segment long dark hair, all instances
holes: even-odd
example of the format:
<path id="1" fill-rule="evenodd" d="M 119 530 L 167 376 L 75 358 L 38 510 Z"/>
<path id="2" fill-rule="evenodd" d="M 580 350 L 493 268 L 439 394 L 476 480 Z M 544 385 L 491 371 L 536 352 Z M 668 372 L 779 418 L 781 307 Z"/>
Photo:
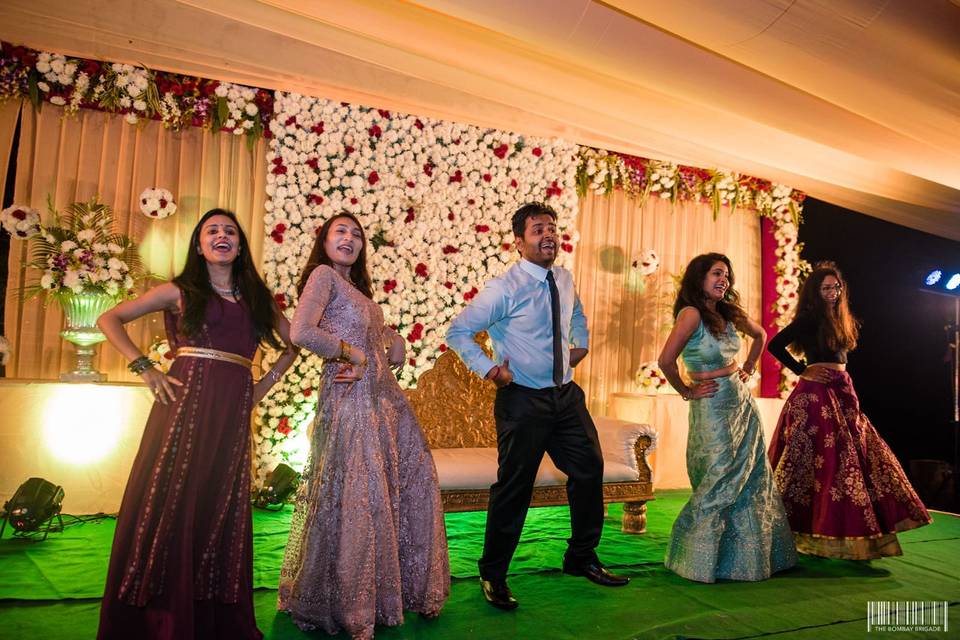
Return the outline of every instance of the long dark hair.
<path id="1" fill-rule="evenodd" d="M 184 335 L 194 336 L 203 328 L 206 309 L 211 299 L 224 302 L 212 287 L 206 260 L 201 253 L 200 234 L 204 223 L 216 215 L 229 218 L 238 230 L 239 244 L 238 253 L 231 266 L 235 294 L 251 313 L 256 334 L 259 342 L 281 350 L 284 346 L 278 334 L 277 320 L 280 311 L 272 295 L 256 270 L 246 236 L 234 213 L 225 209 L 215 208 L 206 212 L 195 225 L 191 237 L 185 265 L 180 273 L 173 279 L 173 283 L 180 289 L 183 300 L 183 309 L 179 329 Z"/>
<path id="2" fill-rule="evenodd" d="M 816 264 L 801 287 L 795 319 L 806 319 L 817 325 L 817 338 L 819 347 L 825 351 L 850 351 L 856 347 L 859 336 L 859 322 L 852 314 L 849 309 L 847 285 L 837 265 L 831 261 L 824 261 Z M 833 276 L 841 287 L 835 305 L 828 305 L 821 295 L 820 289 L 827 276 Z"/>
<path id="3" fill-rule="evenodd" d="M 703 323 L 716 338 L 724 332 L 728 322 L 732 322 L 735 327 L 742 330 L 746 325 L 747 315 L 741 305 L 739 293 L 734 289 L 734 274 L 730 260 L 725 255 L 717 253 L 700 254 L 690 261 L 684 272 L 673 311 L 675 318 L 682 308 L 689 306 L 694 307 L 699 311 Z M 729 286 L 723 299 L 716 303 L 716 312 L 707 307 L 703 286 L 707 274 L 716 262 L 723 262 L 728 270 L 728 278 Z"/>
<path id="4" fill-rule="evenodd" d="M 333 262 L 327 254 L 324 245 L 333 223 L 339 219 L 345 218 L 354 222 L 360 230 L 362 242 L 361 248 L 356 260 L 350 268 L 350 281 L 364 296 L 373 299 L 372 282 L 367 267 L 367 239 L 363 227 L 355 216 L 348 212 L 341 212 L 332 216 L 324 222 L 317 232 L 314 246 L 307 261 L 297 286 L 298 297 L 301 295 L 313 270 L 320 265 L 334 266 Z"/>

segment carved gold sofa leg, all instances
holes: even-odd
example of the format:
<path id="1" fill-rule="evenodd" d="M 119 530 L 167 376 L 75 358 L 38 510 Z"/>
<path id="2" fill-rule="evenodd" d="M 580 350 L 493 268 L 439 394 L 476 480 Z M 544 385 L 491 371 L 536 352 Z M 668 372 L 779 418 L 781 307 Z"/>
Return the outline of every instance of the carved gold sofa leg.
<path id="1" fill-rule="evenodd" d="M 646 533 L 646 501 L 640 501 L 638 502 L 625 502 L 623 508 L 622 526 L 621 529 L 623 533 L 638 534 Z"/>

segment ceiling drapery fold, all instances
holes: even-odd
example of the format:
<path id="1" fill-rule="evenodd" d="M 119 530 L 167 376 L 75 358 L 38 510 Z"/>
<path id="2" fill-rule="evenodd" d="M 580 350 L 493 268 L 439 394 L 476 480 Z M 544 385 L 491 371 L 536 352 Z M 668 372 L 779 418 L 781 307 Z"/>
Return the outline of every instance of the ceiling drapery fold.
<path id="1" fill-rule="evenodd" d="M 667 3 L 650 0 L 484 0 L 414 0 L 407 2 L 376 0 L 71 0 L 5 0 L 0 6 L 0 38 L 33 47 L 325 97 L 537 135 L 559 136 L 581 144 L 695 165 L 726 168 L 786 183 L 835 204 L 942 236 L 960 239 L 960 7 L 948 0 L 902 3 L 879 0 L 677 0 Z"/>

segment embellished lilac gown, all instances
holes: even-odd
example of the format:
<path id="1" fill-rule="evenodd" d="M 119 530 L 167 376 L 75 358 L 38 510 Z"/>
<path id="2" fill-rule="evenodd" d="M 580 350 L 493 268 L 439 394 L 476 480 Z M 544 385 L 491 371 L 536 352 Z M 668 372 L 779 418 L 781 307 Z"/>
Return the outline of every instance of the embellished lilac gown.
<path id="1" fill-rule="evenodd" d="M 298 493 L 279 584 L 279 609 L 290 613 L 294 622 L 305 631 L 318 628 L 332 634 L 344 630 L 355 638 L 372 638 L 375 624 L 401 625 L 404 609 L 431 615 L 438 613 L 448 596 L 450 580 L 442 504 L 434 463 L 425 439 L 410 406 L 389 367 L 384 348 L 386 338 L 394 333 L 385 327 L 381 309 L 327 265 L 315 268 L 301 297 L 291 327 L 291 338 L 299 345 L 327 359 L 340 353 L 340 339 L 364 351 L 369 363 L 361 379 L 352 384 L 332 382 L 341 364 L 328 359 L 322 368 L 318 413 L 310 435 L 310 457 Z"/>
<path id="2" fill-rule="evenodd" d="M 184 384 L 175 388 L 176 400 L 169 404 L 154 403 L 124 493 L 118 517 L 100 618 L 98 640 L 241 640 L 262 638 L 254 619 L 252 588 L 252 528 L 250 508 L 250 421 L 252 406 L 252 377 L 249 368 L 230 362 L 179 356 L 168 374 Z M 208 304 L 203 331 L 190 338 L 177 334 L 177 315 L 165 312 L 166 333 L 172 350 L 182 346 L 211 348 L 252 359 L 258 343 L 248 306 L 215 296 Z"/>

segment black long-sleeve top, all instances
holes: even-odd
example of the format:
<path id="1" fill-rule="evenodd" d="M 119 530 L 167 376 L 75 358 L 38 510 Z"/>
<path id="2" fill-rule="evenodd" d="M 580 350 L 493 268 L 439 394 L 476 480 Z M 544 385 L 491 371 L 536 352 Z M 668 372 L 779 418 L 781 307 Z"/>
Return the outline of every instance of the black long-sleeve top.
<path id="1" fill-rule="evenodd" d="M 808 364 L 821 362 L 834 363 L 847 363 L 847 350 L 832 351 L 821 348 L 818 339 L 818 325 L 814 319 L 798 317 L 772 338 L 768 343 L 767 350 L 782 364 L 798 375 L 802 373 Z M 804 353 L 804 362 L 799 361 L 788 352 L 787 347 L 793 343 Z"/>

